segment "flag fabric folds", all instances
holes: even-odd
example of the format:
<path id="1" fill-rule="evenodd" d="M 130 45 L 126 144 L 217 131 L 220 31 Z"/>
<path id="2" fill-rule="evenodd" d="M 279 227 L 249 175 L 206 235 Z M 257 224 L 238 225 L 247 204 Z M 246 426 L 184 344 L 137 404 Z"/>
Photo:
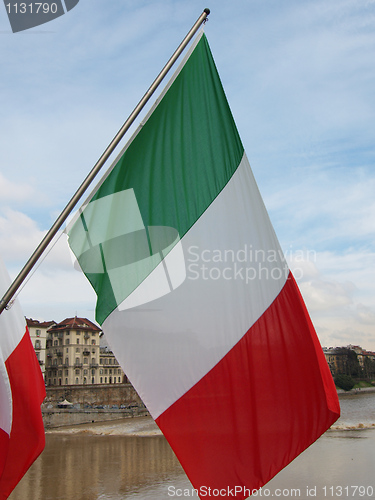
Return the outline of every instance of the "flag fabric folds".
<path id="1" fill-rule="evenodd" d="M 234 487 L 237 499 L 248 497 L 248 491 L 261 487 L 322 434 L 339 416 L 338 398 L 325 358 L 297 285 L 286 263 L 260 195 L 228 105 L 205 35 L 201 33 L 149 114 L 67 229 L 70 245 L 80 266 L 97 293 L 96 315 L 118 360 L 172 447 L 195 488 L 206 498 L 208 490 L 232 495 Z"/>
<path id="2" fill-rule="evenodd" d="M 31 341 L 23 314 L 17 300 L 11 308 L 2 312 L 0 316 L 0 499 L 6 499 L 44 448 L 45 442 L 45 435 L 40 406 L 45 397 L 45 387 L 41 371 Z M 0 258 L 0 289 L 1 297 L 6 291 L 10 283 L 9 276 Z"/>

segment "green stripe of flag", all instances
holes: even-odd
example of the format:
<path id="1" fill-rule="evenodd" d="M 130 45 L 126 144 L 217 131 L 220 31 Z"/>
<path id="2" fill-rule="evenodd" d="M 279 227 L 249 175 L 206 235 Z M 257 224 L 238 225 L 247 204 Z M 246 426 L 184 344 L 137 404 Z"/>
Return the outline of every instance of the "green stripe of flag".
<path id="1" fill-rule="evenodd" d="M 111 256 L 118 251 L 118 243 L 124 243 L 130 253 L 137 253 L 147 245 L 152 250 L 147 228 L 154 226 L 174 228 L 181 238 L 202 214 L 225 186 L 239 165 L 244 151 L 205 35 L 203 35 L 173 83 L 146 122 L 92 198 L 83 215 L 87 230 L 79 220 L 74 227 L 68 231 L 70 245 L 98 296 L 97 311 L 97 320 L 101 323 L 119 303 L 137 287 L 160 261 L 163 255 L 141 266 L 126 262 L 126 268 L 130 275 L 116 273 L 116 281 L 126 280 L 128 284 L 113 292 L 111 283 L 113 279 L 101 265 L 103 252 Z M 105 205 L 105 198 L 132 189 L 144 228 L 139 222 L 132 203 L 122 203 L 114 209 Z M 117 230 L 113 227 L 118 219 L 132 218 L 132 210 L 137 221 L 132 228 Z M 108 240 L 116 240 L 116 250 L 109 250 Z M 138 230 L 138 235 L 131 243 L 128 236 Z M 95 233 L 95 242 L 90 242 L 91 232 Z M 100 201 L 98 205 L 90 210 L 90 205 Z M 86 264 L 93 259 L 96 265 Z"/>

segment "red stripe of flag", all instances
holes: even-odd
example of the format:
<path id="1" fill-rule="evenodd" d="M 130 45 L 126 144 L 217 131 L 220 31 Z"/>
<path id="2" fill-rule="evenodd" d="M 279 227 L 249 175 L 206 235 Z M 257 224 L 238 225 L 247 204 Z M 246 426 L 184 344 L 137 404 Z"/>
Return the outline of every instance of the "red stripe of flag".
<path id="1" fill-rule="evenodd" d="M 26 472 L 30 466 L 43 450 L 45 445 L 45 435 L 40 406 L 45 397 L 45 387 L 42 375 L 30 338 L 27 328 L 23 338 L 5 362 L 11 386 L 13 410 L 12 426 L 10 436 L 3 432 L 0 436 L 0 446 L 6 437 L 9 445 L 8 452 L 1 446 L 0 459 L 6 462 L 0 480 L 0 500 L 6 499 Z"/>
<path id="2" fill-rule="evenodd" d="M 235 488 L 246 487 L 251 490 L 261 487 L 328 429 L 339 416 L 340 409 L 336 390 L 316 334 L 293 276 L 291 274 L 279 295 L 263 315 L 217 365 L 182 397 L 162 414 L 156 421 L 177 455 L 194 487 L 207 493 L 209 488 L 233 493 Z M 239 492 L 235 498 L 242 500 L 250 495 Z"/>

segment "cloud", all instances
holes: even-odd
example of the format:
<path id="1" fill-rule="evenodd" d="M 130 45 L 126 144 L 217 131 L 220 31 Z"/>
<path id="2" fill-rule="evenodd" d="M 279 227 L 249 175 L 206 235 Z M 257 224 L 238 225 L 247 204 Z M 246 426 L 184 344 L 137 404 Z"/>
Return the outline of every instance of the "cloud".
<path id="1" fill-rule="evenodd" d="M 362 249 L 358 250 L 354 249 L 341 254 L 336 252 L 320 252 L 294 249 L 285 255 L 292 272 L 295 276 L 321 342 L 327 346 L 335 345 L 358 344 L 369 350 L 375 350 L 375 309 L 373 299 L 375 295 L 375 285 L 372 273 L 375 261 L 375 253 Z"/>
<path id="2" fill-rule="evenodd" d="M 35 193 L 34 189 L 29 184 L 23 183 L 16 183 L 6 179 L 4 175 L 0 171 L 0 202 L 3 206 L 7 204 L 24 203 L 30 201 L 33 197 Z"/>
<path id="3" fill-rule="evenodd" d="M 37 223 L 25 214 L 7 207 L 0 217 L 0 251 L 5 262 L 19 262 L 25 260 L 29 257 L 39 243 L 45 233 L 38 228 Z"/>
<path id="4" fill-rule="evenodd" d="M 17 292 L 23 311 L 26 316 L 41 320 L 63 320 L 66 316 L 77 314 L 95 320 L 94 309 L 97 297 L 83 273 L 74 270 L 72 261 L 65 234 L 60 232 L 27 277 Z M 0 251 L 10 275 L 14 279 L 44 237 L 46 231 L 41 231 L 33 220 L 23 213 L 8 209 L 0 218 Z"/>

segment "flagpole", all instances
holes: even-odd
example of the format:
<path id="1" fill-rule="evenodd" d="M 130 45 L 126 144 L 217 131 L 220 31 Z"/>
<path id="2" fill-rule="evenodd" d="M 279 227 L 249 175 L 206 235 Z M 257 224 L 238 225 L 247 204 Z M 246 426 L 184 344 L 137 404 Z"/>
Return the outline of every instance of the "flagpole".
<path id="1" fill-rule="evenodd" d="M 3 312 L 23 282 L 43 253 L 87 189 L 101 169 L 111 154 L 144 107 L 164 78 L 190 41 L 201 25 L 206 19 L 210 12 L 207 7 L 197 20 L 171 57 L 149 88 L 111 142 L 78 189 L 48 232 L 4 295 L 0 302 L 0 314 Z"/>

